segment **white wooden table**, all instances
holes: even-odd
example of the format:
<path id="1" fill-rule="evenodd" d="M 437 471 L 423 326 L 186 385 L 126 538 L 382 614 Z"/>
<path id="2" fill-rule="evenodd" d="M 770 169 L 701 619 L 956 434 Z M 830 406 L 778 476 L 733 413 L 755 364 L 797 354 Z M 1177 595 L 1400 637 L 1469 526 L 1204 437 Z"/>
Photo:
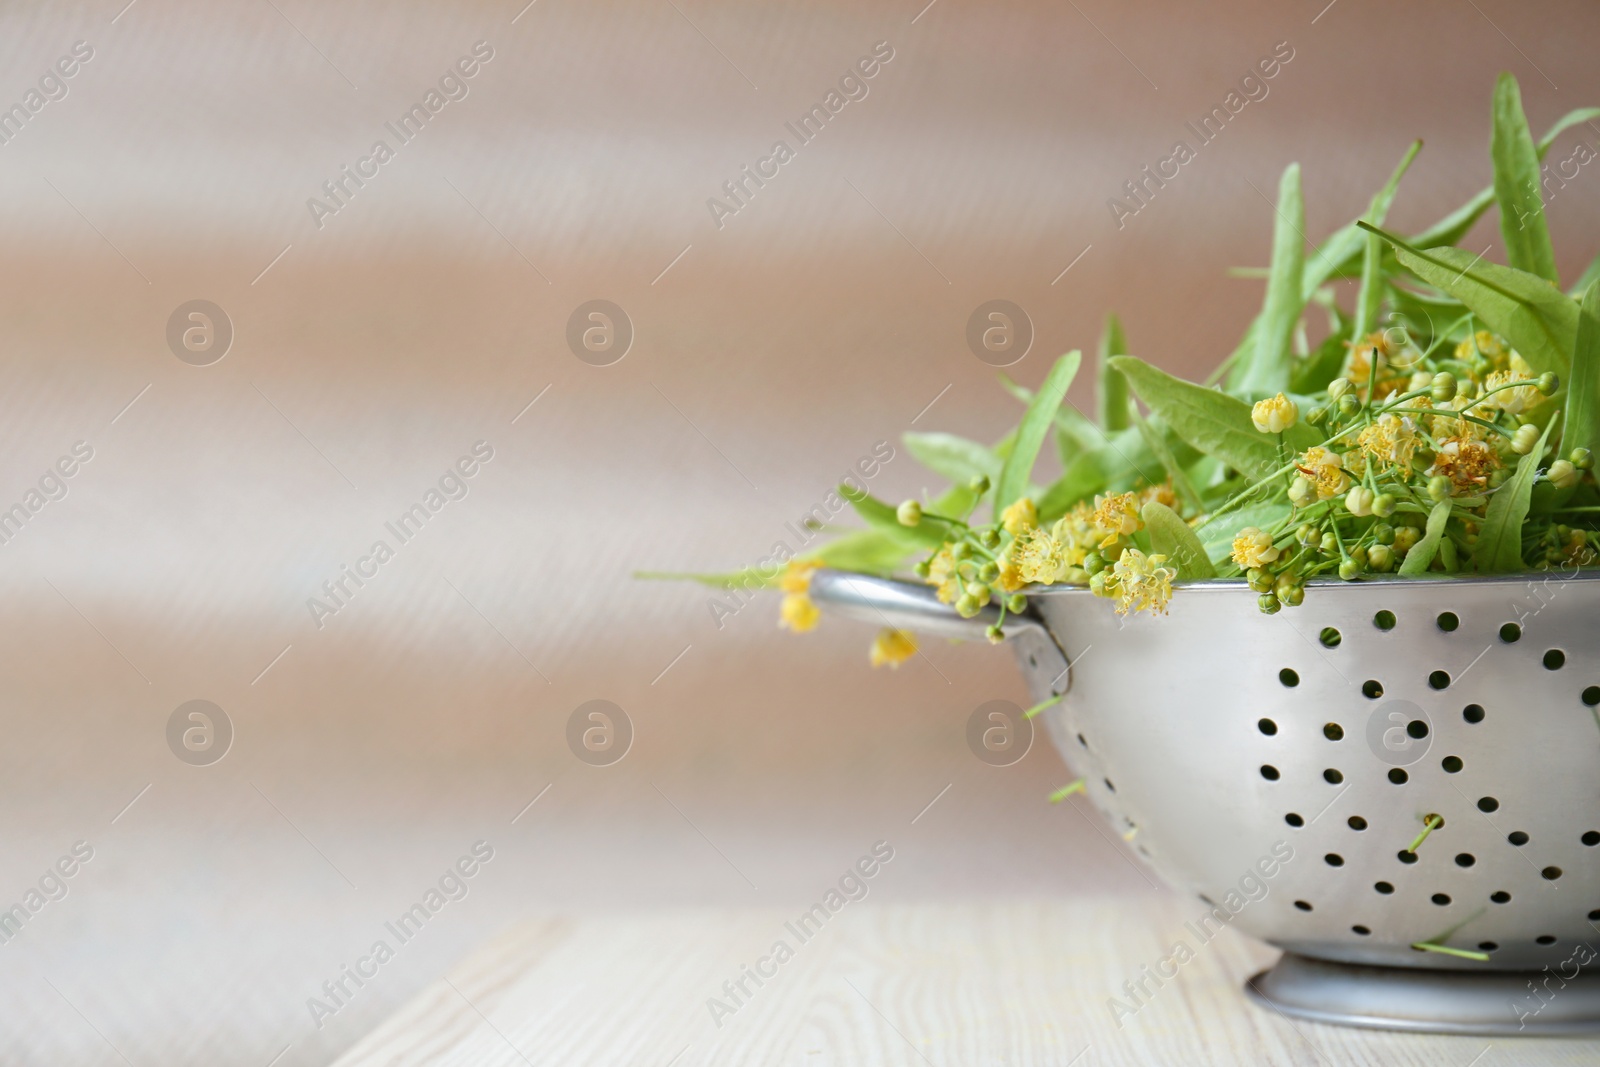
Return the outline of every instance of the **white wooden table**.
<path id="1" fill-rule="evenodd" d="M 1509 1040 L 1380 1033 L 1295 1022 L 1245 1001 L 1239 984 L 1274 957 L 1272 951 L 1225 930 L 1118 1026 L 1109 1002 L 1127 980 L 1168 954 L 1192 908 L 1164 895 L 1131 900 L 1094 899 L 911 905 L 848 904 L 803 944 L 789 926 L 801 911 L 688 912 L 532 920 L 480 948 L 337 1061 L 337 1066 L 585 1064 L 692 1065 L 907 1065 L 963 1067 L 986 1065 L 1347 1065 L 1575 1065 L 1600 1062 L 1600 1040 Z M 734 999 L 722 987 L 756 964 L 774 977 L 743 983 L 750 996 Z M 790 959 L 761 961 L 780 939 L 795 951 Z M 715 996 L 734 1011 L 715 1020 L 707 1001 Z"/>

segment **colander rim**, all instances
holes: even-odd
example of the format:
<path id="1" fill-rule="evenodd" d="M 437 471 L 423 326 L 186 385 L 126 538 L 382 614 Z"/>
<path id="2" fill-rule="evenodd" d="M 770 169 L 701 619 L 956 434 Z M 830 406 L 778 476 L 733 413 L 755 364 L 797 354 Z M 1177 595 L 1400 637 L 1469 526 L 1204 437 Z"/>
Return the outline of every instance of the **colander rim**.
<path id="1" fill-rule="evenodd" d="M 1390 575 L 1347 581 L 1334 577 L 1313 579 L 1305 583 L 1308 588 L 1330 587 L 1349 588 L 1414 588 L 1431 587 L 1523 584 L 1539 580 L 1541 576 L 1555 576 L 1558 581 L 1587 581 L 1600 580 L 1600 567 L 1587 567 L 1570 574 L 1558 569 L 1487 575 L 1432 575 L 1425 577 L 1405 577 Z M 1227 591 L 1232 592 L 1249 588 L 1246 580 L 1230 578 L 1181 581 L 1172 584 L 1186 593 Z M 1094 596 L 1087 586 L 1065 584 L 1049 585 L 1029 584 L 1018 591 L 1029 597 Z"/>

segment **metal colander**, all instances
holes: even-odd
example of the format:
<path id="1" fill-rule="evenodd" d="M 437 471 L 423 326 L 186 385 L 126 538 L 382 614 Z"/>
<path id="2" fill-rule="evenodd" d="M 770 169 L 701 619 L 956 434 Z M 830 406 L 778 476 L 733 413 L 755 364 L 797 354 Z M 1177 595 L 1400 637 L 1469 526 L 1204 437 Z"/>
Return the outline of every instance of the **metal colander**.
<path id="1" fill-rule="evenodd" d="M 1112 604 L 1077 587 L 1030 588 L 1030 610 L 1006 625 L 1035 698 L 1066 694 L 1044 717 L 1052 738 L 1104 818 L 1168 884 L 1215 907 L 1217 919 L 1286 951 L 1278 966 L 1249 982 L 1250 994 L 1291 1014 L 1357 1025 L 1467 1033 L 1600 1031 L 1600 979 L 1580 972 L 1600 951 L 1600 574 L 1552 572 L 1533 576 L 1311 583 L 1303 606 L 1266 617 L 1240 582 L 1217 582 L 1179 587 L 1166 617 L 1115 615 Z M 993 612 L 963 621 L 921 586 L 819 571 L 811 588 L 816 601 L 882 624 L 979 639 Z"/>

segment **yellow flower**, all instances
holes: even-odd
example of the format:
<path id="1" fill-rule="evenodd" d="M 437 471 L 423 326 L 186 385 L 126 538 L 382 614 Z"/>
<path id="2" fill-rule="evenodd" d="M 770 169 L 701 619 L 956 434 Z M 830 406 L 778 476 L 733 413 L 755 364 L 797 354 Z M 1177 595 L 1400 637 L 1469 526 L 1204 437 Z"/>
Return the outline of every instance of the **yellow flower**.
<path id="1" fill-rule="evenodd" d="M 918 645 L 914 634 L 908 631 L 891 628 L 883 628 L 876 636 L 870 649 L 870 660 L 873 668 L 886 665 L 893 669 L 917 653 Z"/>
<path id="2" fill-rule="evenodd" d="M 1175 569 L 1164 566 L 1167 557 L 1159 554 L 1147 555 L 1137 549 L 1128 547 L 1116 562 L 1104 587 L 1107 595 L 1115 596 L 1118 601 L 1117 613 L 1126 615 L 1129 610 L 1138 611 L 1148 609 L 1160 614 L 1165 614 L 1172 595 L 1171 583 L 1176 574 Z"/>
<path id="3" fill-rule="evenodd" d="M 1487 331 L 1479 330 L 1473 337 L 1459 343 L 1455 351 L 1455 358 L 1459 361 L 1470 364 L 1479 353 L 1488 359 L 1495 369 L 1506 369 L 1512 350 L 1495 335 Z"/>
<path id="4" fill-rule="evenodd" d="M 821 562 L 814 560 L 793 559 L 788 562 L 782 575 L 779 580 L 779 585 L 783 592 L 791 594 L 808 592 L 813 572 L 821 567 Z"/>
<path id="5" fill-rule="evenodd" d="M 1489 474 L 1502 465 L 1498 454 L 1492 446 L 1468 432 L 1443 440 L 1428 473 L 1432 475 L 1443 475 L 1452 481 L 1460 493 L 1473 493 L 1486 488 Z"/>
<path id="6" fill-rule="evenodd" d="M 1158 502 L 1176 511 L 1179 511 L 1179 501 L 1171 482 L 1167 481 L 1156 485 L 1148 486 L 1139 493 L 1140 504 Z"/>
<path id="7" fill-rule="evenodd" d="M 1274 397 L 1259 401 L 1252 407 L 1252 421 L 1257 430 L 1263 433 L 1277 434 L 1286 431 L 1296 423 L 1298 415 L 1298 406 L 1281 391 Z"/>
<path id="8" fill-rule="evenodd" d="M 1318 499 L 1328 499 L 1344 494 L 1350 480 L 1343 468 L 1342 456 L 1321 446 L 1317 446 L 1309 449 L 1301 455 L 1299 462 L 1300 473 L 1306 476 L 1316 486 Z"/>
<path id="9" fill-rule="evenodd" d="M 1510 387 L 1494 393 L 1479 402 L 1481 406 L 1493 407 L 1514 415 L 1522 412 L 1538 403 L 1541 397 L 1531 368 L 1519 354 L 1512 352 L 1509 357 L 1509 368 L 1490 373 L 1485 382 L 1485 393 L 1509 385 L 1515 382 L 1526 381 L 1527 385 Z"/>
<path id="10" fill-rule="evenodd" d="M 1022 535 L 1013 545 L 1016 573 L 1026 583 L 1053 584 L 1065 578 L 1069 565 L 1069 554 L 1074 546 L 1070 542 L 1057 538 L 1054 532 L 1035 527 Z"/>
<path id="11" fill-rule="evenodd" d="M 953 557 L 951 545 L 945 544 L 931 562 L 927 583 L 937 587 L 937 597 L 942 603 L 953 604 L 961 596 L 963 583 L 959 570 L 959 563 Z"/>
<path id="12" fill-rule="evenodd" d="M 815 628 L 822 614 L 808 594 L 801 592 L 787 594 L 783 599 L 780 610 L 780 626 L 785 627 L 796 633 L 805 633 Z"/>
<path id="13" fill-rule="evenodd" d="M 1274 546 L 1271 535 L 1251 525 L 1240 530 L 1232 544 L 1232 559 L 1243 569 L 1261 568 L 1277 560 L 1281 552 Z"/>
<path id="14" fill-rule="evenodd" d="M 1361 432 L 1357 440 L 1363 454 L 1377 461 L 1401 468 L 1409 474 L 1413 457 L 1418 443 L 1418 437 L 1413 420 L 1409 417 L 1403 418 L 1393 413 L 1388 413 L 1381 416 Z"/>
<path id="15" fill-rule="evenodd" d="M 1347 361 L 1344 375 L 1355 387 L 1356 395 L 1365 402 L 1367 398 L 1367 386 L 1372 375 L 1374 359 L 1377 365 L 1376 388 L 1377 398 L 1382 398 L 1399 390 L 1404 383 L 1404 379 L 1394 374 L 1390 365 L 1400 353 L 1400 347 L 1392 343 L 1384 331 L 1372 333 L 1353 346 Z"/>
<path id="16" fill-rule="evenodd" d="M 1119 537 L 1131 535 L 1142 528 L 1137 493 L 1127 492 L 1097 497 L 1092 521 L 1103 535 L 1098 547 L 1109 548 Z"/>
<path id="17" fill-rule="evenodd" d="M 1025 530 L 1037 527 L 1038 519 L 1036 506 L 1031 499 L 1023 497 L 1005 508 L 1002 513 L 1002 524 L 1005 530 L 1014 536 L 1018 536 Z"/>
<path id="18" fill-rule="evenodd" d="M 1005 592 L 1010 593 L 1018 591 L 1028 583 L 1023 577 L 1011 550 L 1017 546 L 1019 542 L 1014 541 L 1007 551 L 1001 555 L 998 561 L 999 572 L 995 583 Z"/>

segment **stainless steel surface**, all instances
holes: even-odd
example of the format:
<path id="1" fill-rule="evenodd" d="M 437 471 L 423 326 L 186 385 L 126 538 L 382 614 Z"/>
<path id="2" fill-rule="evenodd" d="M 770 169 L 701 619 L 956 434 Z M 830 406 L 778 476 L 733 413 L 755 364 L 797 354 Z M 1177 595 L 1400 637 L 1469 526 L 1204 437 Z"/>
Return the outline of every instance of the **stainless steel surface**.
<path id="1" fill-rule="evenodd" d="M 1318 1022 L 1402 1031 L 1493 1036 L 1574 1036 L 1600 1032 L 1600 976 L 1592 972 L 1540 973 L 1494 971 L 1477 974 L 1450 971 L 1386 968 L 1329 962 L 1286 953 L 1274 967 L 1251 978 L 1244 986 L 1248 995 L 1259 1003 L 1295 1017 Z"/>
<path id="2" fill-rule="evenodd" d="M 987 642 L 986 629 L 1000 619 L 999 607 L 991 603 L 971 618 L 963 618 L 938 600 L 933 588 L 869 576 L 823 569 L 813 575 L 809 592 L 814 601 L 846 616 L 886 626 L 957 639 Z M 1005 639 L 1015 643 L 1018 660 L 1037 682 L 1041 697 L 1065 693 L 1071 684 L 1070 666 L 1059 645 L 1035 614 L 1009 615 L 1005 623 Z"/>
<path id="3" fill-rule="evenodd" d="M 1051 736 L 1103 816 L 1169 884 L 1212 905 L 1215 927 L 1232 926 L 1302 957 L 1391 968 L 1489 973 L 1572 968 L 1592 961 L 1600 912 L 1600 695 L 1600 573 L 1314 584 L 1303 607 L 1267 617 L 1237 582 L 1180 587 L 1166 616 L 1122 616 L 1086 590 L 1061 587 L 1031 590 L 1030 605 L 1073 664 L 1074 684 L 1062 703 L 1045 713 Z M 1419 942 L 1487 954 L 1486 962 L 1418 949 Z M 1047 674 L 1023 662 L 1036 698 L 1049 693 Z M 1434 815 L 1444 820 L 1413 852 L 1409 847 Z"/>

